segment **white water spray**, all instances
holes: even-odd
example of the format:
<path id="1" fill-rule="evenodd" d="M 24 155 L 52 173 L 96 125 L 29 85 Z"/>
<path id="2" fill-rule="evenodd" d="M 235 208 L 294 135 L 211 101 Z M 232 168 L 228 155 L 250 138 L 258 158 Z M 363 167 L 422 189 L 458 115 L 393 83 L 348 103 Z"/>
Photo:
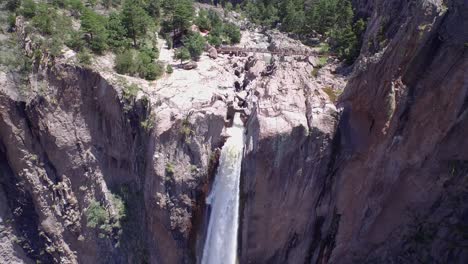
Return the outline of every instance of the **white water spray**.
<path id="1" fill-rule="evenodd" d="M 212 190 L 207 198 L 206 202 L 211 205 L 211 213 L 202 258 L 202 264 L 235 264 L 237 257 L 237 247 L 239 203 L 239 197 L 240 175 L 244 141 L 244 129 L 242 121 L 238 113 L 234 115 L 234 122 L 233 127 L 227 129 L 229 137 L 222 149 L 219 166 Z"/>

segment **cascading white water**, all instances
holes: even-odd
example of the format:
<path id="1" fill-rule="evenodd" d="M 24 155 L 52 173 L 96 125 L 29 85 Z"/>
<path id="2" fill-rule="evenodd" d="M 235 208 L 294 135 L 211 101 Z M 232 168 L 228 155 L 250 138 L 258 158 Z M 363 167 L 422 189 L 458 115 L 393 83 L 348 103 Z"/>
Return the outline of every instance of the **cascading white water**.
<path id="1" fill-rule="evenodd" d="M 241 119 L 238 113 L 236 113 L 232 127 L 227 130 L 229 137 L 222 149 L 219 166 L 212 189 L 206 201 L 211 207 L 211 213 L 202 258 L 202 264 L 235 264 L 237 257 L 237 244 L 238 224 L 239 202 L 239 195 L 240 175 L 244 141 L 244 127 Z"/>

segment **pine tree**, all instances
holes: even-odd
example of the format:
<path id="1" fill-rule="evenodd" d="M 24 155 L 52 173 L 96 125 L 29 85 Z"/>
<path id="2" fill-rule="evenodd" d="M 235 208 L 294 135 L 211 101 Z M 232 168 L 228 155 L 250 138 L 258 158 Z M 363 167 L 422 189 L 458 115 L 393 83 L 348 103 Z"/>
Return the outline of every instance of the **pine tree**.
<path id="1" fill-rule="evenodd" d="M 106 26 L 108 33 L 108 43 L 111 47 L 116 48 L 127 47 L 125 46 L 129 45 L 128 40 L 125 36 L 127 35 L 126 29 L 123 25 L 122 23 L 121 16 L 117 13 L 111 13 L 109 16 Z"/>
<path id="2" fill-rule="evenodd" d="M 154 18 L 159 18 L 161 15 L 161 0 L 148 0 L 145 8 L 150 16 Z"/>
<path id="3" fill-rule="evenodd" d="M 174 10 L 174 12 L 172 20 L 173 28 L 176 34 L 184 31 L 188 29 L 191 25 L 191 21 L 193 20 L 194 14 L 193 4 L 191 0 L 178 0 L 175 5 Z"/>
<path id="4" fill-rule="evenodd" d="M 199 29 L 203 31 L 206 30 L 211 30 L 211 22 L 209 18 L 208 17 L 208 12 L 205 10 L 200 10 L 198 15 L 196 19 L 195 18 L 195 23 L 198 27 Z"/>
<path id="5" fill-rule="evenodd" d="M 236 25 L 231 23 L 227 23 L 224 27 L 224 32 L 229 39 L 230 44 L 234 44 L 239 43 L 241 39 L 241 35 L 240 30 Z"/>
<path id="6" fill-rule="evenodd" d="M 198 32 L 194 32 L 185 38 L 183 42 L 185 47 L 187 48 L 192 58 L 196 60 L 201 56 L 205 47 L 206 43 L 205 39 Z"/>
<path id="7" fill-rule="evenodd" d="M 132 38 L 134 47 L 138 47 L 138 39 L 142 37 L 146 34 L 148 28 L 151 23 L 151 20 L 149 16 L 143 8 L 138 0 L 126 0 L 123 7 L 122 12 L 122 23 L 125 28 L 127 33 L 127 37 Z"/>
<path id="8" fill-rule="evenodd" d="M 175 54 L 176 59 L 177 59 L 181 60 L 181 64 L 185 61 L 190 59 L 190 53 L 187 48 L 183 47 L 177 50 Z"/>
<path id="9" fill-rule="evenodd" d="M 81 29 L 83 33 L 89 34 L 89 39 L 88 41 L 90 49 L 98 53 L 102 53 L 107 47 L 107 31 L 105 27 L 106 21 L 104 17 L 89 9 L 86 9 L 83 14 L 81 18 Z"/>

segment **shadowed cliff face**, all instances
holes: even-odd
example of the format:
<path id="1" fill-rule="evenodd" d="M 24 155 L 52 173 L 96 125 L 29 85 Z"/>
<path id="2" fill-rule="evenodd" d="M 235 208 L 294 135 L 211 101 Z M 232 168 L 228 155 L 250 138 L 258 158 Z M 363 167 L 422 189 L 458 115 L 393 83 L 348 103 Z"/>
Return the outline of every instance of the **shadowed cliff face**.
<path id="1" fill-rule="evenodd" d="M 344 109 L 340 127 L 342 145 L 340 154 L 345 159 L 337 173 L 335 206 L 341 218 L 331 258 L 332 262 L 349 261 L 354 258 L 358 260 L 411 263 L 415 261 L 449 263 L 463 263 L 466 258 L 466 229 L 460 226 L 466 219 L 466 206 L 455 205 L 449 196 L 459 196 L 460 201 L 466 201 L 466 141 L 462 135 L 466 132 L 466 104 L 468 89 L 468 59 L 466 44 L 468 40 L 468 7 L 465 1 L 450 1 L 444 4 L 421 1 L 401 5 L 399 18 L 388 25 L 387 45 L 375 53 L 366 45 L 354 76 L 350 81 L 340 102 Z M 378 3 L 371 18 L 371 25 L 378 19 L 386 16 L 386 2 Z M 378 32 L 374 26 L 366 31 L 367 44 L 372 45 Z"/>
<path id="2" fill-rule="evenodd" d="M 468 8 L 466 1 L 432 2 L 377 1 L 369 2 L 355 1 L 363 16 L 368 16 L 368 26 L 361 55 L 339 104 L 342 110 L 338 127 L 335 131 L 333 118 L 317 127 L 309 124 L 312 133 L 307 136 L 302 125 L 291 122 L 278 124 L 287 131 L 262 136 L 269 128 L 260 121 L 268 116 L 262 112 L 261 102 L 270 99 L 259 92 L 259 103 L 248 124 L 249 141 L 243 167 L 243 210 L 241 259 L 243 263 L 321 263 L 380 262 L 414 263 L 418 261 L 444 263 L 462 263 L 466 261 L 466 215 L 467 182 L 465 134 L 468 127 L 466 113 L 468 85 L 468 61 L 467 57 L 468 27 Z M 275 118 L 287 117 L 284 111 Z M 304 113 L 313 114 L 309 107 Z"/>

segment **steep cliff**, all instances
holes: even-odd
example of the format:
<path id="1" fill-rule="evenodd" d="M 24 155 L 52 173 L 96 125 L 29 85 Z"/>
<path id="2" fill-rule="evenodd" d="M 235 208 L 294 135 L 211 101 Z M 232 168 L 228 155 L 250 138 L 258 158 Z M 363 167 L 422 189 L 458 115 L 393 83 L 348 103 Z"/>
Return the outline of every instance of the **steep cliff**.
<path id="1" fill-rule="evenodd" d="M 413 263 L 418 261 L 441 263 L 462 263 L 466 261 L 466 218 L 467 214 L 466 199 L 467 175 L 465 142 L 466 124 L 466 104 L 468 88 L 468 61 L 466 44 L 468 40 L 468 6 L 466 1 L 431 2 L 427 1 L 393 3 L 385 1 L 376 1 L 370 18 L 361 58 L 340 102 L 344 109 L 339 130 L 342 143 L 340 153 L 343 160 L 334 176 L 337 178 L 333 214 L 340 215 L 339 228 L 331 227 L 325 233 L 336 233 L 335 248 L 331 255 L 331 262 L 349 261 L 354 258 L 367 261 Z"/>
<path id="2" fill-rule="evenodd" d="M 309 249 L 309 244 L 313 241 L 311 221 L 316 218 L 313 201 L 318 199 L 322 189 L 326 188 L 326 177 L 334 146 L 333 139 L 338 120 L 338 112 L 325 93 L 320 89 L 321 85 L 311 76 L 312 66 L 305 62 L 280 62 L 270 76 L 259 76 L 250 83 L 255 97 L 254 108 L 247 124 L 247 134 L 245 155 L 242 168 L 242 190 L 243 212 L 241 219 L 241 263 L 295 263 L 302 262 Z M 257 68 L 263 69 L 261 60 L 250 70 L 253 74 Z"/>
<path id="3" fill-rule="evenodd" d="M 221 142 L 221 133 L 224 126 L 224 113 L 200 109 L 189 116 L 177 119 L 163 130 L 158 122 L 165 123 L 165 117 L 152 113 L 147 98 L 120 99 L 119 90 L 93 71 L 68 65 L 57 65 L 48 70 L 46 85 L 38 95 L 34 90 L 27 103 L 15 96 L 16 87 L 9 87 L 8 83 L 2 83 L 0 128 L 2 152 L 2 186 L 11 211 L 17 212 L 13 227 L 25 243 L 30 243 L 30 257 L 50 263 L 53 258 L 58 262 L 119 262 L 147 261 L 167 263 L 181 262 L 185 258 L 190 258 L 190 248 L 192 215 L 198 210 L 195 202 L 202 193 L 203 184 L 207 181 L 208 168 L 213 151 Z M 105 218 L 95 229 L 89 226 L 90 205 L 96 201 L 105 209 Z M 120 199 L 126 204 L 125 216 L 117 207 Z M 198 126 L 192 130 L 190 123 L 195 121 Z M 188 134 L 180 133 L 184 129 L 190 129 Z"/>
<path id="4" fill-rule="evenodd" d="M 75 54 L 69 50 L 51 63 L 45 53 L 29 77 L 29 83 L 20 83 L 15 73 L 1 71 L 0 82 L 0 166 L 2 219 L 1 262 L 10 263 L 15 261 L 53 263 L 185 263 L 195 259 L 196 242 L 200 234 L 196 225 L 202 223 L 203 217 L 204 198 L 216 160 L 216 149 L 224 143 L 222 135 L 227 107 L 223 100 L 212 100 L 212 93 L 200 93 L 195 101 L 180 90 L 190 89 L 197 95 L 196 88 L 172 86 L 173 91 L 155 92 L 154 86 L 134 78 L 119 76 L 101 66 L 108 58 L 101 58 L 90 68 L 79 67 L 74 61 Z M 34 52 L 19 20 L 18 33 L 26 52 Z M 173 93 L 184 94 L 174 101 Z M 182 69 L 173 76 L 184 75 Z"/>
<path id="5" fill-rule="evenodd" d="M 326 104 L 311 96 L 314 90 L 308 85 L 297 85 L 308 95 L 298 101 L 307 103 L 291 111 L 290 104 L 283 104 L 275 98 L 275 85 L 259 86 L 256 93 L 258 102 L 248 124 L 248 149 L 243 165 L 244 209 L 242 235 L 241 259 L 243 263 L 362 263 L 370 262 L 387 263 L 466 263 L 467 172 L 465 147 L 468 76 L 467 42 L 468 38 L 468 7 L 465 1 L 432 2 L 428 1 L 354 1 L 359 15 L 367 18 L 368 29 L 365 34 L 361 54 L 339 103 L 341 113 L 335 133 L 336 113 L 332 107 L 320 107 L 321 111 L 314 112 L 314 104 Z M 296 98 L 292 86 L 282 88 L 288 91 L 287 98 Z"/>

